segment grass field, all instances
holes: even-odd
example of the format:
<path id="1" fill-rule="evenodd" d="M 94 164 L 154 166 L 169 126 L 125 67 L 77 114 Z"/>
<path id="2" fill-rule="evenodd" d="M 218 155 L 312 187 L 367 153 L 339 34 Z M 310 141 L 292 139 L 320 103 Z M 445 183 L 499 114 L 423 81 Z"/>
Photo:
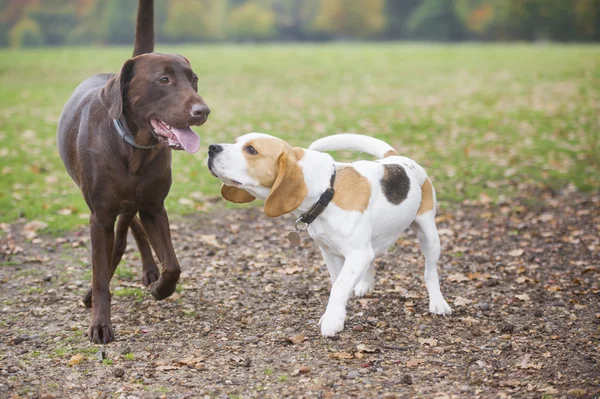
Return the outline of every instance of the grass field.
<path id="1" fill-rule="evenodd" d="M 514 195 L 526 184 L 559 188 L 572 183 L 585 192 L 600 189 L 600 46 L 544 46 L 468 45 L 451 47 L 432 45 L 352 44 L 340 45 L 208 46 L 158 48 L 187 55 L 200 78 L 199 90 L 213 111 L 206 125 L 197 130 L 204 145 L 195 156 L 180 152 L 173 154 L 174 183 L 167 204 L 171 217 L 205 209 L 205 199 L 218 194 L 220 183 L 206 172 L 204 151 L 209 143 L 229 141 L 248 131 L 264 131 L 304 147 L 317 137 L 346 131 L 378 136 L 424 165 L 433 178 L 443 205 L 467 199 L 500 200 Z M 77 188 L 66 173 L 56 150 L 55 131 L 61 108 L 78 82 L 97 72 L 117 72 L 131 52 L 131 48 L 68 48 L 19 51 L 0 50 L 0 222 L 10 222 L 20 217 L 47 221 L 51 231 L 62 231 L 87 222 L 88 211 Z"/>

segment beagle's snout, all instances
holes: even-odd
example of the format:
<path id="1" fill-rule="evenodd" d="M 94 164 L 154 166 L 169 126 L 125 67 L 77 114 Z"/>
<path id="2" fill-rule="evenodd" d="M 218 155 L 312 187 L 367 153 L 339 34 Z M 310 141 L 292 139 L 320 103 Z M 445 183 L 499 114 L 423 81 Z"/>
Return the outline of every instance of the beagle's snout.
<path id="1" fill-rule="evenodd" d="M 223 150 L 223 146 L 217 144 L 213 144 L 209 146 L 208 152 L 211 157 L 215 155 Z"/>

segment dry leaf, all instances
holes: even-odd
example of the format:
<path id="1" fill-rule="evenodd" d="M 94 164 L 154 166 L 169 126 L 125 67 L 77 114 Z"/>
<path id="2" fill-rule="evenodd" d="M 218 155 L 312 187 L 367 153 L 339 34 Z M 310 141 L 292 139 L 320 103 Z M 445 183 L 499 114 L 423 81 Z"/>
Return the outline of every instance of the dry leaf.
<path id="1" fill-rule="evenodd" d="M 363 344 L 359 344 L 358 346 L 357 344 L 357 349 L 359 352 L 363 352 L 372 353 L 379 351 L 379 348 L 367 346 Z"/>
<path id="2" fill-rule="evenodd" d="M 454 273 L 456 274 L 449 275 L 447 278 L 448 281 L 455 282 L 460 282 L 469 281 L 469 278 L 463 274 L 461 273 Z"/>
<path id="3" fill-rule="evenodd" d="M 468 327 L 470 327 L 476 324 L 480 324 L 479 320 L 476 319 L 470 316 L 469 316 L 459 319 Z"/>
<path id="4" fill-rule="evenodd" d="M 472 300 L 464 298 L 459 296 L 455 298 L 454 303 L 457 306 L 463 306 L 472 303 Z"/>
<path id="5" fill-rule="evenodd" d="M 166 366 L 162 366 L 156 367 L 157 372 L 158 371 L 162 371 L 177 370 L 178 368 L 178 367 L 170 365 L 164 365 Z"/>
<path id="6" fill-rule="evenodd" d="M 218 242 L 216 236 L 212 234 L 204 234 L 199 236 L 200 240 L 206 244 L 217 248 L 224 248 L 224 246 Z"/>
<path id="7" fill-rule="evenodd" d="M 516 249 L 509 252 L 509 255 L 513 257 L 520 257 L 524 252 L 524 250 L 522 249 Z"/>
<path id="8" fill-rule="evenodd" d="M 515 295 L 516 298 L 520 300 L 525 302 L 526 301 L 530 301 L 530 297 L 529 295 L 525 293 L 526 294 L 521 294 Z"/>
<path id="9" fill-rule="evenodd" d="M 287 338 L 289 341 L 295 344 L 299 344 L 305 340 L 306 338 L 304 334 L 302 333 L 301 333 L 294 336 Z"/>
<path id="10" fill-rule="evenodd" d="M 85 358 L 84 359 L 84 355 L 80 354 L 76 354 L 71 357 L 68 362 L 68 365 L 71 366 L 81 363 Z"/>
<path id="11" fill-rule="evenodd" d="M 345 352 L 336 352 L 329 355 L 333 358 L 340 359 L 352 359 L 354 356 L 352 354 Z"/>
<path id="12" fill-rule="evenodd" d="M 426 344 L 432 347 L 438 346 L 437 345 L 438 341 L 436 339 L 430 338 L 419 338 L 418 340 L 421 346 Z"/>
<path id="13" fill-rule="evenodd" d="M 411 358 L 406 362 L 406 366 L 409 367 L 414 367 L 426 362 L 426 360 L 421 358 Z"/>

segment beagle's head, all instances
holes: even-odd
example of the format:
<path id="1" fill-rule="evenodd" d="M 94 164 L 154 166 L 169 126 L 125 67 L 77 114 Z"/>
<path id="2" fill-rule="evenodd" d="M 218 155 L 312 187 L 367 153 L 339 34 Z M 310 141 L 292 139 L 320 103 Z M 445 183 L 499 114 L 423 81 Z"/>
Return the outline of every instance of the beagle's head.
<path id="1" fill-rule="evenodd" d="M 221 188 L 221 194 L 226 200 L 236 203 L 252 202 L 256 197 L 266 199 L 264 209 L 265 214 L 271 217 L 275 217 L 291 212 L 300 206 L 308 192 L 301 167 L 298 163 L 304 153 L 303 149 L 291 146 L 281 139 L 269 135 L 258 133 L 249 133 L 238 138 L 234 144 L 214 144 L 209 147 L 208 167 L 211 173 L 225 183 Z"/>

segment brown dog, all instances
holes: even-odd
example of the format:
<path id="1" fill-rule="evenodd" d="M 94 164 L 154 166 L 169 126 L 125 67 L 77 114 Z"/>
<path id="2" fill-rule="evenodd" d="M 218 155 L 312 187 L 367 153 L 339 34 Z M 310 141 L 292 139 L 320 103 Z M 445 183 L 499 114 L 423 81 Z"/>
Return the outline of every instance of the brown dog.
<path id="1" fill-rule="evenodd" d="M 154 45 L 153 0 L 139 0 L 135 42 L 134 57 L 125 62 L 119 74 L 96 75 L 86 80 L 78 86 L 62 111 L 57 130 L 59 152 L 69 174 L 78 185 L 91 212 L 90 225 L 93 276 L 91 288 L 83 299 L 87 306 L 92 306 L 92 322 L 87 334 L 92 342 L 105 343 L 115 340 L 110 318 L 110 300 L 109 283 L 125 250 L 128 226 L 130 227 L 141 253 L 143 264 L 143 283 L 151 286 L 151 294 L 158 299 L 164 299 L 175 291 L 180 269 L 171 241 L 168 218 L 163 204 L 171 185 L 171 149 L 183 149 L 191 153 L 199 149 L 199 137 L 189 126 L 202 125 L 207 119 L 210 110 L 197 92 L 197 77 L 193 72 L 187 59 L 179 55 L 152 53 Z M 154 249 L 163 269 L 161 275 L 154 261 L 149 243 Z"/>

